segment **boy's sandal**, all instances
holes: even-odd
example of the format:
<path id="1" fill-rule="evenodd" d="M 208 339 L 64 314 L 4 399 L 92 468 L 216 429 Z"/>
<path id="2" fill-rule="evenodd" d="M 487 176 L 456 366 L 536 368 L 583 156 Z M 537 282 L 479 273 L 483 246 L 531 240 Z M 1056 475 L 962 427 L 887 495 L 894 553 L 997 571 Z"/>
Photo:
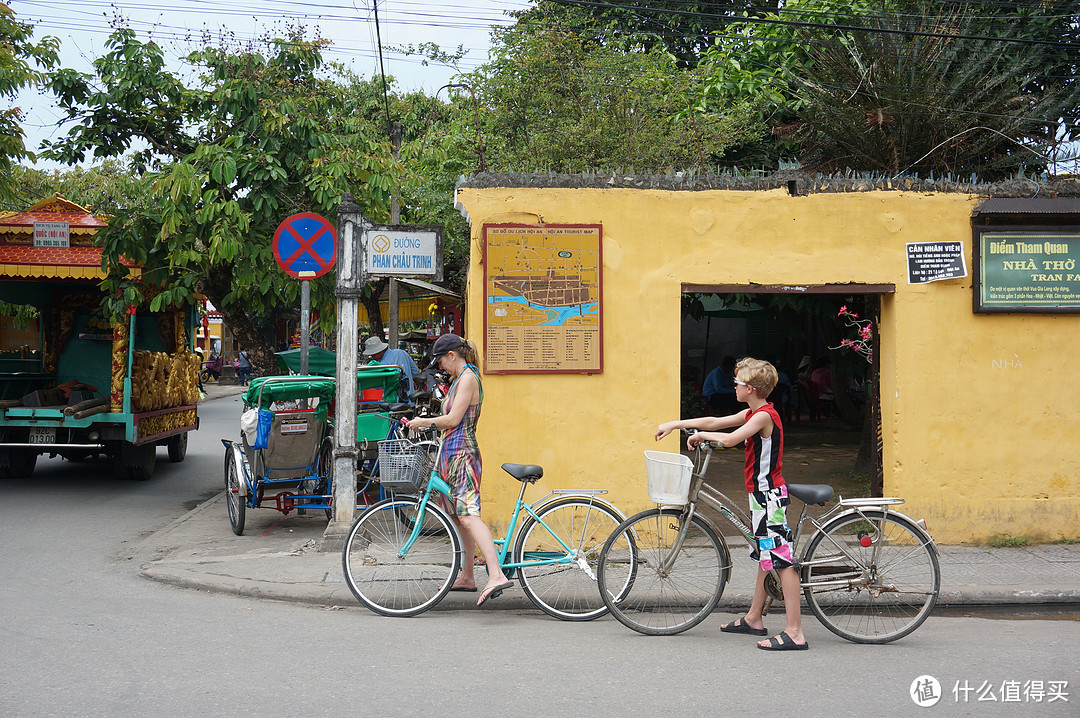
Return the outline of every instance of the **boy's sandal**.
<path id="1" fill-rule="evenodd" d="M 809 645 L 807 641 L 801 644 L 795 643 L 785 631 L 769 639 L 769 645 L 765 646 L 758 644 L 759 649 L 770 651 L 794 651 L 809 650 Z"/>

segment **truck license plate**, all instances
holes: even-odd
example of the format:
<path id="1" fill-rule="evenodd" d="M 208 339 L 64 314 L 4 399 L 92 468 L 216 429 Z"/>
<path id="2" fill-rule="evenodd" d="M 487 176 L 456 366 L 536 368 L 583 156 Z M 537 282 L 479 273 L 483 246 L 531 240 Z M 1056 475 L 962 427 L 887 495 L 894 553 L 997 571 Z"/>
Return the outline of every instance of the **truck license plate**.
<path id="1" fill-rule="evenodd" d="M 56 432 L 55 428 L 48 428 L 36 427 L 30 429 L 29 440 L 29 444 L 48 444 L 55 443 Z"/>

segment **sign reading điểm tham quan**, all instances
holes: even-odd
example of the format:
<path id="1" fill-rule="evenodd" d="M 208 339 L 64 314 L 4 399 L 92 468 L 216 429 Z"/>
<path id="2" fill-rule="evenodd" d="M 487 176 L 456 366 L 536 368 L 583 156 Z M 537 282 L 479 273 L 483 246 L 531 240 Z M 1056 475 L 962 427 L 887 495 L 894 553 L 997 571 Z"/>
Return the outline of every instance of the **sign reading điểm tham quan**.
<path id="1" fill-rule="evenodd" d="M 603 369 L 602 324 L 602 227 L 598 225 L 535 225 L 493 224 L 484 226 L 484 286 L 485 326 L 484 371 L 490 373 L 600 373 Z"/>
<path id="2" fill-rule="evenodd" d="M 1080 234 L 1060 232 L 1016 232 L 983 230 L 978 238 L 976 261 L 978 272 L 976 284 L 975 307 L 976 312 L 1080 312 Z"/>

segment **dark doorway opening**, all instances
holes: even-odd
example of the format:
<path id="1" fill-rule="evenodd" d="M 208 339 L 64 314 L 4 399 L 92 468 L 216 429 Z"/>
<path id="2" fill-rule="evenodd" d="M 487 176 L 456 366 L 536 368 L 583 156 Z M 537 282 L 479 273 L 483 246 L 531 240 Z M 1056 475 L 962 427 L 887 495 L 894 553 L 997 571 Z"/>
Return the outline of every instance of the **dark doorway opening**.
<path id="1" fill-rule="evenodd" d="M 729 406 L 725 396 L 713 397 L 717 382 L 708 378 L 728 359 L 751 356 L 772 361 L 781 375 L 781 384 L 770 398 L 780 411 L 785 430 L 785 477 L 791 483 L 829 483 L 843 496 L 882 496 L 881 418 L 879 396 L 878 329 L 882 296 L 893 291 L 892 285 L 829 285 L 817 287 L 791 287 L 683 285 L 681 376 L 683 417 L 723 414 Z M 723 452 L 715 461 L 721 486 L 737 491 L 741 475 L 742 452 Z M 869 320 L 872 332 L 864 353 L 842 345 L 844 340 L 863 339 L 859 328 L 838 314 L 842 306 L 859 317 L 862 326 Z"/>

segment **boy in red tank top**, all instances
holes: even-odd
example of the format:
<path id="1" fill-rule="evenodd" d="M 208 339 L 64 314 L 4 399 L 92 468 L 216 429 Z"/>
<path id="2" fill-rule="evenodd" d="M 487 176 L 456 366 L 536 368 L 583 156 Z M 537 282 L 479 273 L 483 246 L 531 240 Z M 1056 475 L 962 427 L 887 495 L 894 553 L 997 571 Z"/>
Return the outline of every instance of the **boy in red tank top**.
<path id="1" fill-rule="evenodd" d="M 793 567 L 791 532 L 786 522 L 786 507 L 790 502 L 782 474 L 783 428 L 777 410 L 766 400 L 778 381 L 776 369 L 767 362 L 746 357 L 736 365 L 735 378 L 736 398 L 750 408 L 725 417 L 706 417 L 665 423 L 658 427 L 655 437 L 657 441 L 676 429 L 695 428 L 700 431 L 688 438 L 688 447 L 692 449 L 702 441 L 711 441 L 730 448 L 743 443 L 746 457 L 744 472 L 757 548 L 751 551 L 751 557 L 759 564 L 751 606 L 744 616 L 721 627 L 722 632 L 766 636 L 762 614 L 766 598 L 765 578 L 770 570 L 776 569 L 781 581 L 786 614 L 786 629 L 776 636 L 759 642 L 758 647 L 764 650 L 805 650 L 809 648 L 802 631 L 800 605 L 801 596 L 799 576 Z"/>

